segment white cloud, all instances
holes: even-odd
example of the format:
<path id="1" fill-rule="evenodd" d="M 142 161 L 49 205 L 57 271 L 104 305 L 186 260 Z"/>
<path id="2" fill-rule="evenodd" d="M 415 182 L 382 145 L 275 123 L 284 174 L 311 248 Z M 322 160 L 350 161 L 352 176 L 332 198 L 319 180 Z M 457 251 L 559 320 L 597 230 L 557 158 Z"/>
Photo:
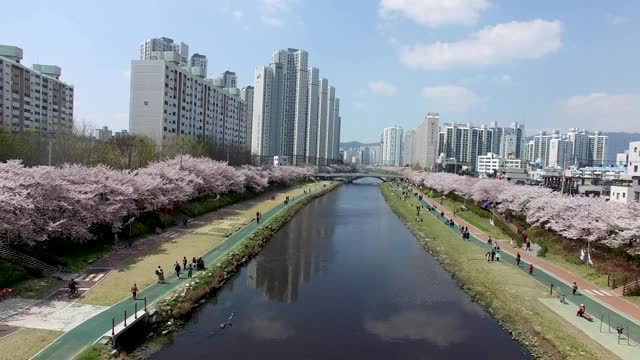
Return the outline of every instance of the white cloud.
<path id="1" fill-rule="evenodd" d="M 394 96 L 397 92 L 397 88 L 393 84 L 383 81 L 378 81 L 373 81 L 369 82 L 368 86 L 370 91 L 375 94 L 377 94 L 389 96 Z"/>
<path id="2" fill-rule="evenodd" d="M 271 26 L 276 27 L 280 27 L 284 25 L 286 21 L 282 19 L 277 17 L 269 16 L 262 16 L 261 18 L 264 23 Z"/>
<path id="3" fill-rule="evenodd" d="M 421 69 L 441 69 L 453 67 L 480 66 L 508 63 L 517 60 L 536 59 L 559 50 L 562 45 L 561 36 L 563 24 L 559 21 L 547 21 L 538 19 L 527 22 L 511 22 L 487 27 L 472 34 L 469 38 L 456 42 L 439 42 L 427 45 L 423 44 L 417 44 L 402 51 L 400 56 L 401 62 L 410 67 Z"/>
<path id="4" fill-rule="evenodd" d="M 627 17 L 610 14 L 607 14 L 607 22 L 612 25 L 617 25 L 626 23 L 630 21 L 631 20 Z"/>
<path id="5" fill-rule="evenodd" d="M 640 122 L 640 93 L 610 94 L 603 92 L 590 93 L 592 94 L 574 96 L 567 99 L 561 103 L 560 114 L 561 121 L 566 122 L 567 127 L 572 127 L 578 123 L 584 128 L 599 129 L 610 131 L 623 131 L 636 132 L 640 129 L 638 125 Z"/>
<path id="6" fill-rule="evenodd" d="M 511 84 L 513 80 L 511 76 L 507 74 L 503 74 L 495 77 L 495 81 L 502 84 Z"/>
<path id="7" fill-rule="evenodd" d="M 492 5 L 488 0 L 381 0 L 379 4 L 379 15 L 386 17 L 400 14 L 409 18 L 419 24 L 434 27 L 451 24 L 474 25 L 477 21 L 480 12 L 485 10 Z"/>
<path id="8" fill-rule="evenodd" d="M 286 24 L 285 15 L 290 13 L 289 0 L 258 0 L 259 5 L 260 5 L 264 12 L 264 13 L 261 17 L 262 22 L 270 26 L 275 27 L 280 27 Z"/>
<path id="9" fill-rule="evenodd" d="M 268 11 L 273 12 L 278 12 L 287 11 L 289 8 L 289 1 L 287 0 L 259 0 L 259 2 L 262 6 L 264 8 Z"/>
<path id="10" fill-rule="evenodd" d="M 366 107 L 366 103 L 357 101 L 353 103 L 353 107 L 357 109 L 362 109 Z"/>
<path id="11" fill-rule="evenodd" d="M 440 86 L 426 87 L 422 89 L 422 95 L 429 101 L 428 108 L 442 112 L 466 112 L 471 108 L 481 103 L 481 98 L 472 91 L 464 87 L 453 85 L 444 85 Z"/>
<path id="12" fill-rule="evenodd" d="M 244 15 L 244 13 L 242 11 L 238 10 L 233 10 L 231 13 L 234 17 L 238 19 L 243 17 Z"/>

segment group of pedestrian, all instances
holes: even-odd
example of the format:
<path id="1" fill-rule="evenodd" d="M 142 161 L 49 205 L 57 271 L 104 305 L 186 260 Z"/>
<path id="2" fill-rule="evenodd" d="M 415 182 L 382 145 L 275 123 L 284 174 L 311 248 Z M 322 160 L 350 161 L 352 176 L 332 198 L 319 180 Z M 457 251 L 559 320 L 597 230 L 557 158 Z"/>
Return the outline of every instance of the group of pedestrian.
<path id="1" fill-rule="evenodd" d="M 500 248 L 498 243 L 492 241 L 491 237 L 489 237 L 488 242 L 489 245 L 493 245 L 490 252 L 489 250 L 485 255 L 486 258 L 488 262 L 498 261 L 499 263 L 501 257 L 500 252 Z"/>
<path id="2" fill-rule="evenodd" d="M 190 264 L 185 256 L 182 260 L 182 266 L 179 261 L 176 261 L 174 265 L 174 271 L 179 279 L 182 272 L 187 272 L 187 278 L 192 278 L 193 271 L 205 269 L 204 261 L 201 257 L 197 259 L 194 256 Z M 164 271 L 161 266 L 158 266 L 155 271 L 155 275 L 157 276 L 159 285 L 166 283 L 165 280 Z M 132 292 L 133 294 L 133 287 Z"/>
<path id="3" fill-rule="evenodd" d="M 469 240 L 470 238 L 470 233 L 468 229 L 469 228 L 465 226 L 461 226 L 460 229 L 461 237 L 465 240 Z"/>
<path id="4" fill-rule="evenodd" d="M 523 243 L 524 243 L 526 251 L 531 251 L 531 242 L 528 237 L 528 236 L 525 231 L 519 228 L 517 228 L 517 232 L 518 234 L 521 238 Z"/>

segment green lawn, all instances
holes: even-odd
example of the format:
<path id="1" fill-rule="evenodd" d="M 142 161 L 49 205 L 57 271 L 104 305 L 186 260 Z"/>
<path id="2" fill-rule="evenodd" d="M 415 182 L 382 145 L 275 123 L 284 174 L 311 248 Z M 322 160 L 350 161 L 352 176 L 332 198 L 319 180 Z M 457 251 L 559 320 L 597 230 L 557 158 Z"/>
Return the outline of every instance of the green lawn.
<path id="1" fill-rule="evenodd" d="M 549 308 L 537 299 L 548 297 L 548 289 L 544 286 L 513 266 L 503 263 L 487 263 L 484 259 L 484 251 L 471 243 L 463 241 L 439 221 L 429 215 L 423 217 L 424 222 L 415 223 L 415 207 L 418 202 L 414 199 L 403 201 L 391 191 L 389 183 L 381 186 L 385 199 L 406 225 L 456 279 L 468 293 L 473 294 L 474 300 L 487 309 L 495 318 L 512 331 L 514 335 L 531 344 L 530 348 L 536 353 L 534 357 L 553 359 L 612 359 L 616 357 L 585 334 L 577 330 L 563 318 L 548 309 Z"/>
<path id="2" fill-rule="evenodd" d="M 603 270 L 597 270 L 593 268 L 587 269 L 585 265 L 580 262 L 578 258 L 578 254 L 568 254 L 562 247 L 562 242 L 548 237 L 544 229 L 530 228 L 528 232 L 533 242 L 541 246 L 546 246 L 548 250 L 544 257 L 544 259 L 569 271 L 586 280 L 604 288 L 608 288 L 607 279 L 607 271 Z M 510 237 L 498 228 L 490 225 L 488 218 L 482 217 L 470 210 L 466 211 L 458 211 L 457 216 L 461 218 L 480 230 L 493 237 L 499 239 L 509 239 Z M 440 197 L 436 197 L 435 201 L 450 210 L 457 209 L 464 204 L 462 201 L 456 200 L 449 198 L 444 200 Z M 427 190 L 426 195 L 430 194 Z M 610 271 L 615 273 L 615 270 Z"/>
<path id="3" fill-rule="evenodd" d="M 464 211 L 459 210 L 465 203 L 449 198 L 445 200 L 441 198 L 437 198 L 435 199 L 431 199 L 442 205 L 451 211 L 457 210 L 456 216 L 464 220 L 475 227 L 496 239 L 504 240 L 506 239 L 510 239 L 509 235 L 505 234 L 497 227 L 491 225 L 488 218 L 482 217 L 470 210 Z"/>
<path id="4" fill-rule="evenodd" d="M 28 279 L 29 275 L 26 269 L 14 263 L 4 259 L 0 257 L 0 288 L 13 287 L 17 283 L 24 280 Z"/>

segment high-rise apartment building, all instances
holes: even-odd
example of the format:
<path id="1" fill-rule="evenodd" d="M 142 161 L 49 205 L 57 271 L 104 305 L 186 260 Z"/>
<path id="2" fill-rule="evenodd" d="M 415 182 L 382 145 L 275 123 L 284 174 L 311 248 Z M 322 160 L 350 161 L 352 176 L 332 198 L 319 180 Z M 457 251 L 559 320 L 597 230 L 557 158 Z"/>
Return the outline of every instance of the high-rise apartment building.
<path id="1" fill-rule="evenodd" d="M 208 70 L 208 61 L 205 55 L 204 55 L 196 53 L 191 56 L 190 61 L 190 66 L 194 68 L 202 68 L 205 76 L 205 78 Z"/>
<path id="2" fill-rule="evenodd" d="M 108 128 L 108 126 L 103 126 L 102 128 L 96 129 L 95 136 L 97 140 L 104 142 L 112 140 L 113 136 L 113 131 Z"/>
<path id="3" fill-rule="evenodd" d="M 283 122 L 282 106 L 284 87 L 284 79 L 283 68 L 281 64 L 272 64 L 256 68 L 255 72 L 253 113 L 252 130 L 252 142 L 251 140 L 252 154 L 258 156 L 279 156 L 281 148 L 281 129 Z"/>
<path id="4" fill-rule="evenodd" d="M 327 134 L 328 124 L 327 122 L 328 118 L 328 113 L 329 81 L 324 78 L 320 79 L 319 87 L 320 93 L 319 93 L 318 129 L 317 154 L 319 164 L 326 160 L 326 156 L 328 140 Z"/>
<path id="5" fill-rule="evenodd" d="M 547 166 L 548 167 L 563 169 L 567 169 L 571 165 L 572 149 L 572 143 L 566 139 L 558 138 L 554 138 L 549 141 L 548 159 Z"/>
<path id="6" fill-rule="evenodd" d="M 572 150 L 572 160 L 571 164 L 580 167 L 586 166 L 590 166 L 589 133 L 584 129 L 580 129 L 574 128 L 569 130 L 567 134 L 567 139 L 571 142 Z"/>
<path id="7" fill-rule="evenodd" d="M 164 37 L 160 38 L 154 38 L 143 41 L 140 45 L 140 60 L 157 60 L 160 58 L 166 59 L 167 55 L 161 55 L 165 52 L 175 52 L 177 59 L 173 60 L 183 66 L 188 65 L 189 53 L 189 49 L 188 45 L 182 42 L 176 42 L 172 39 Z"/>
<path id="8" fill-rule="evenodd" d="M 402 156 L 402 160 L 403 164 L 412 166 L 416 164 L 414 157 L 414 155 L 416 152 L 415 146 L 416 134 L 416 129 L 407 130 L 404 136 Z"/>
<path id="9" fill-rule="evenodd" d="M 606 149 L 608 140 L 608 136 L 604 135 L 599 131 L 595 131 L 594 133 L 589 135 L 589 152 L 590 156 L 589 160 L 590 164 L 589 166 L 605 166 L 607 162 L 606 157 L 607 156 Z"/>
<path id="10" fill-rule="evenodd" d="M 247 131 L 248 118 L 246 113 L 247 105 L 241 98 L 239 89 L 233 88 L 223 88 L 214 84 L 214 79 L 206 79 L 206 73 L 201 66 L 189 66 L 186 61 L 176 54 L 188 55 L 188 45 L 181 43 L 174 47 L 179 51 L 172 49 L 165 51 L 151 51 L 151 59 L 131 61 L 131 72 L 130 113 L 129 115 L 130 131 L 135 134 L 143 134 L 152 138 L 157 144 L 162 145 L 181 137 L 193 137 L 216 146 L 223 146 L 229 151 L 249 151 L 250 142 Z M 148 41 L 153 46 L 155 38 L 144 42 L 141 46 L 141 55 L 143 47 L 146 51 Z"/>
<path id="11" fill-rule="evenodd" d="M 335 95 L 335 88 L 329 85 L 328 79 L 320 79 L 318 68 L 308 68 L 308 55 L 306 51 L 291 48 L 277 51 L 272 55 L 273 63 L 268 66 L 277 65 L 283 76 L 276 89 L 272 86 L 265 87 L 263 92 L 258 93 L 258 79 L 256 78 L 256 87 L 254 99 L 254 126 L 259 117 L 264 129 L 267 116 L 262 113 L 266 110 L 260 106 L 267 103 L 266 97 L 268 97 L 270 106 L 279 106 L 278 119 L 271 114 L 269 127 L 279 129 L 278 134 L 272 133 L 267 141 L 264 133 L 254 131 L 253 135 L 263 139 L 253 139 L 254 143 L 269 144 L 261 147 L 261 152 L 254 151 L 253 154 L 259 156 L 289 156 L 294 164 L 306 163 L 323 164 L 339 161 L 339 150 L 340 128 L 339 101 Z"/>
<path id="12" fill-rule="evenodd" d="M 20 132 L 26 129 L 33 129 L 42 133 L 51 133 L 63 131 L 71 131 L 73 127 L 73 110 L 74 90 L 73 86 L 60 81 L 61 68 L 54 65 L 48 65 L 34 64 L 31 69 L 21 64 L 23 53 L 22 49 L 14 46 L 0 45 L 0 127 L 12 132 Z"/>
<path id="13" fill-rule="evenodd" d="M 382 165 L 387 166 L 401 166 L 402 164 L 401 154 L 402 150 L 402 136 L 403 132 L 402 127 L 396 126 L 392 126 L 390 127 L 384 128 L 382 136 Z"/>
<path id="14" fill-rule="evenodd" d="M 438 157 L 439 125 L 439 113 L 428 113 L 422 123 L 416 130 L 415 135 L 413 140 L 414 144 L 413 149 L 413 162 L 418 164 L 421 167 L 429 171 L 433 171 Z"/>
<path id="15" fill-rule="evenodd" d="M 224 88 L 236 88 L 237 86 L 237 78 L 236 73 L 228 70 L 221 74 L 215 79 L 216 83 L 216 85 L 218 85 Z"/>
<path id="16" fill-rule="evenodd" d="M 318 153 L 319 117 L 320 88 L 319 69 L 311 67 L 308 72 L 309 78 L 309 88 L 307 94 L 307 103 L 308 107 L 307 111 L 306 138 L 305 150 L 306 162 L 311 163 L 315 163 Z"/>
<path id="17" fill-rule="evenodd" d="M 254 86 L 244 86 L 240 91 L 240 96 L 241 100 L 246 104 L 246 110 L 245 114 L 246 118 L 246 136 L 247 142 L 250 142 L 252 137 L 252 130 L 253 112 L 254 90 Z"/>

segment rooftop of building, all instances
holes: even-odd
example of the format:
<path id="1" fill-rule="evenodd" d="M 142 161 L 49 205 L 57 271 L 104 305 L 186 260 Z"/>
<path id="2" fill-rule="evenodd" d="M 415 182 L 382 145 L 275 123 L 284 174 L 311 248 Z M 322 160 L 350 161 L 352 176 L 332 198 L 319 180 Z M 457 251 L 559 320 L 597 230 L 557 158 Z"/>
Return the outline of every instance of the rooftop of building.
<path id="1" fill-rule="evenodd" d="M 60 80 L 60 78 L 62 71 L 61 67 L 55 65 L 37 64 L 33 64 L 31 69 L 20 63 L 23 57 L 23 50 L 17 46 L 9 45 L 0 45 L 0 58 L 1 58 L 23 68 L 40 73 L 42 75 L 65 84 L 68 86 L 73 87 L 73 85 L 68 84 Z"/>

